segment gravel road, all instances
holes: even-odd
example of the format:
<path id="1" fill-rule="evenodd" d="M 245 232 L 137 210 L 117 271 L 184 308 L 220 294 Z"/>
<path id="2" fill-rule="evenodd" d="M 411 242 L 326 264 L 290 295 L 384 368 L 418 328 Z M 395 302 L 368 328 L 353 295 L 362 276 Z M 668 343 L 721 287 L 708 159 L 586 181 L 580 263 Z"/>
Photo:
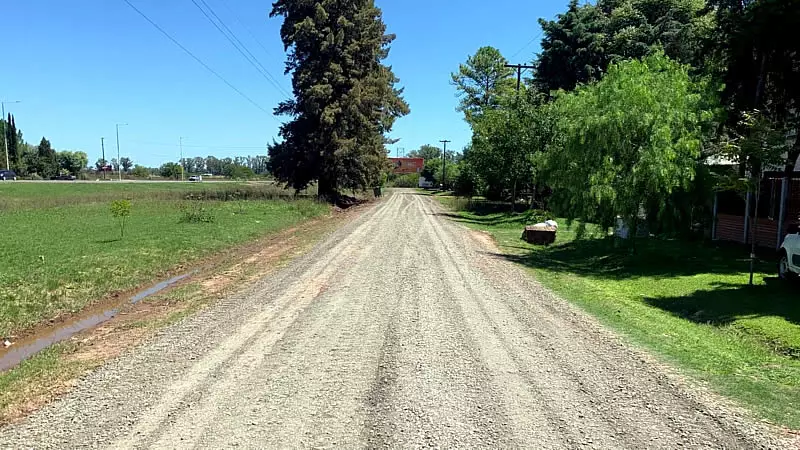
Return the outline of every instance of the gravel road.
<path id="1" fill-rule="evenodd" d="M 397 191 L 330 236 L 313 250 L 245 292 L 229 298 L 165 330 L 133 352 L 84 377 L 72 392 L 20 423 L 0 430 L 0 448 L 60 448 L 89 447 L 132 448 L 418 447 L 567 448 L 774 448 L 786 445 L 777 435 L 699 390 L 692 389 L 646 357 L 549 292 L 518 267 L 498 257 L 487 238 L 443 217 L 436 201 L 409 191 Z"/>

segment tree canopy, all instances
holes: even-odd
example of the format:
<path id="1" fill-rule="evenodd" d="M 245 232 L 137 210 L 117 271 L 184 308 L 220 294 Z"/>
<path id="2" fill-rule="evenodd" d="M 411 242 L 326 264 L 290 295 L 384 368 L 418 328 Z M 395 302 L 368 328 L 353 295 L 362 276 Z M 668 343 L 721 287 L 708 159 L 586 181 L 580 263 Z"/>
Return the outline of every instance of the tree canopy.
<path id="1" fill-rule="evenodd" d="M 607 74 L 599 82 L 578 88 L 575 92 L 560 94 L 553 105 L 559 124 L 560 141 L 556 149 L 547 153 L 546 162 L 547 181 L 553 189 L 553 199 L 561 210 L 572 218 L 590 219 L 609 226 L 618 215 L 630 223 L 638 220 L 643 205 L 654 202 L 663 204 L 675 189 L 687 187 L 695 176 L 695 165 L 700 155 L 704 125 L 714 117 L 706 83 L 693 81 L 689 74 L 689 68 L 669 59 L 660 52 L 640 60 L 630 60 L 611 65 Z"/>
<path id="2" fill-rule="evenodd" d="M 276 109 L 277 113 L 291 116 L 292 120 L 282 126 L 280 131 L 281 141 L 269 146 L 270 168 L 277 179 L 298 190 L 316 181 L 319 195 L 330 199 L 336 196 L 339 189 L 365 189 L 378 184 L 387 166 L 385 138 L 397 118 L 410 112 L 408 106 L 402 98 L 402 89 L 394 87 L 398 81 L 391 68 L 381 63 L 387 56 L 394 36 L 386 33 L 381 13 L 372 0 L 277 0 L 270 15 L 284 18 L 280 36 L 289 54 L 285 69 L 292 74 L 294 98 L 283 102 Z"/>
<path id="3" fill-rule="evenodd" d="M 451 74 L 452 84 L 456 87 L 460 102 L 458 111 L 463 112 L 466 120 L 470 122 L 478 118 L 485 110 L 498 107 L 500 103 L 500 97 L 514 89 L 514 82 L 511 78 L 514 70 L 505 66 L 508 62 L 502 55 L 498 49 L 488 46 L 479 48 L 475 55 L 469 56 L 465 63 L 461 64 L 457 73 Z"/>

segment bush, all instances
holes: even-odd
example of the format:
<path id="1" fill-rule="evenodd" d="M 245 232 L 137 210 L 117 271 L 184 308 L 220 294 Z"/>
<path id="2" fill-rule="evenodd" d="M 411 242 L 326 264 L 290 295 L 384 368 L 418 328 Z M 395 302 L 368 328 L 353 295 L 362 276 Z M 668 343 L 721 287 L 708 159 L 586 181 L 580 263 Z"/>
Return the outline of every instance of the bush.
<path id="1" fill-rule="evenodd" d="M 419 174 L 406 174 L 404 175 L 396 175 L 389 178 L 387 185 L 391 187 L 410 188 L 419 187 Z"/>
<path id="2" fill-rule="evenodd" d="M 215 221 L 215 217 L 210 208 L 207 208 L 204 204 L 195 202 L 190 202 L 182 205 L 181 208 L 182 214 L 179 223 L 212 223 Z"/>
<path id="3" fill-rule="evenodd" d="M 137 178 L 149 178 L 150 176 L 150 172 L 148 168 L 140 165 L 136 165 L 132 170 L 131 175 Z"/>

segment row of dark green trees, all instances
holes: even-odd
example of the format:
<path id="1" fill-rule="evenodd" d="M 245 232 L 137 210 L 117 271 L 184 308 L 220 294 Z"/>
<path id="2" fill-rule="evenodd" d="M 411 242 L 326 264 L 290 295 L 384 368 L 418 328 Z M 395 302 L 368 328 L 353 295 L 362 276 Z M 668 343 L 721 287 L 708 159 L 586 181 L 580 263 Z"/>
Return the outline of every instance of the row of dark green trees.
<path id="1" fill-rule="evenodd" d="M 516 73 L 497 49 L 483 46 L 451 76 L 460 97 L 460 109 L 473 131 L 473 139 L 450 178 L 453 189 L 465 195 L 482 195 L 494 199 L 517 199 L 520 192 L 564 216 L 610 225 L 620 216 L 631 223 L 644 218 L 663 231 L 687 230 L 700 218 L 709 218 L 715 190 L 732 190 L 743 194 L 754 190 L 764 170 L 784 171 L 788 180 L 800 154 L 800 140 L 795 140 L 800 124 L 800 42 L 795 33 L 800 27 L 800 0 L 729 1 L 725 0 L 599 0 L 595 3 L 570 2 L 567 10 L 552 21 L 540 21 L 543 33 L 540 52 L 531 64 L 536 67 L 517 90 Z"/>
<path id="2" fill-rule="evenodd" d="M 43 137 L 38 145 L 29 144 L 23 138 L 22 130 L 17 129 L 15 118 L 10 114 L 0 122 L 0 126 L 4 139 L 0 144 L 0 167 L 12 170 L 20 176 L 37 176 L 43 178 L 48 178 L 63 174 L 77 174 L 87 166 L 88 160 L 86 153 L 79 151 L 56 151 L 52 146 L 49 140 Z"/>

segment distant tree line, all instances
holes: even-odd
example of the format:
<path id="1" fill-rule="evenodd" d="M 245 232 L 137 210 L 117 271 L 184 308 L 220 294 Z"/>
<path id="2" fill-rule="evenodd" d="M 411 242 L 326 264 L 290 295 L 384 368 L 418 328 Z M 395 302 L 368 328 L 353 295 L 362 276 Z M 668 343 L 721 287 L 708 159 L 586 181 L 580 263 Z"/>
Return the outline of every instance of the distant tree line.
<path id="1" fill-rule="evenodd" d="M 56 151 L 52 146 L 49 140 L 43 137 L 38 145 L 33 145 L 26 142 L 21 131 L 17 128 L 14 116 L 10 114 L 0 121 L 0 130 L 5 136 L 6 146 L 0 148 L 0 166 L 12 170 L 20 176 L 26 176 L 48 178 L 67 174 L 76 176 L 88 165 L 88 157 L 86 153 L 81 151 Z M 5 167 L 7 154 L 10 167 Z"/>

